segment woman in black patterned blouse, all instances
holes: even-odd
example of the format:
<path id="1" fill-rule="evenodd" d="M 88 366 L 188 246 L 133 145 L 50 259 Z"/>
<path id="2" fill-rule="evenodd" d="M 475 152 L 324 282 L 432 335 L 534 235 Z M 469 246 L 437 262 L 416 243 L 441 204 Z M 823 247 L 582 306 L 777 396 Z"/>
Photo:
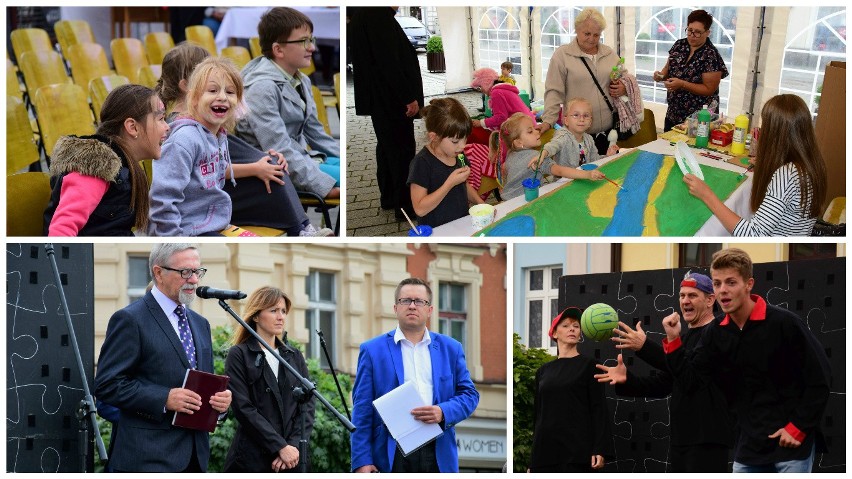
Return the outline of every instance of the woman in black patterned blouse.
<path id="1" fill-rule="evenodd" d="M 719 104 L 719 86 L 721 79 L 728 76 L 728 71 L 719 52 L 709 39 L 713 18 L 706 10 L 694 10 L 687 18 L 686 38 L 678 40 L 671 47 L 666 65 L 659 71 L 654 71 L 654 81 L 663 82 L 668 92 L 667 97 L 668 108 L 666 113 L 664 130 L 668 131 L 674 126 L 682 122 L 692 113 L 701 109 L 703 105 Z"/>

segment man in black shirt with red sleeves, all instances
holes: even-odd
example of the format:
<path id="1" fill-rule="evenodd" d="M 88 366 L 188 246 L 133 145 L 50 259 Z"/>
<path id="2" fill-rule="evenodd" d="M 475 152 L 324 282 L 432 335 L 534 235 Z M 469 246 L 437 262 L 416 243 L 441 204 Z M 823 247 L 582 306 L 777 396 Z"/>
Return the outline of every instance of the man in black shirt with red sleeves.
<path id="1" fill-rule="evenodd" d="M 678 318 L 666 317 L 663 322 L 667 337 L 663 342 L 667 363 L 674 377 L 687 388 L 696 387 L 709 377 L 727 394 L 736 422 L 737 434 L 733 472 L 811 472 L 816 448 L 825 448 L 819 425 L 828 400 L 830 388 L 830 368 L 824 351 L 801 319 L 790 311 L 770 305 L 760 296 L 750 294 L 754 284 L 751 258 L 741 249 L 731 248 L 714 253 L 711 268 L 711 275 L 716 299 L 725 315 L 715 319 L 706 329 L 691 355 L 685 354 L 680 337 L 680 322 Z"/>

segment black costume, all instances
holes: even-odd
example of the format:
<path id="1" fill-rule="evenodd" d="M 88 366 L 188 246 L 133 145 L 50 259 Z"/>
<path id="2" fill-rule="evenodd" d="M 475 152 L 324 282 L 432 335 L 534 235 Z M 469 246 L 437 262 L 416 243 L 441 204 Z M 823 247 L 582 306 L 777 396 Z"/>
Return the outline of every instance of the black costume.
<path id="1" fill-rule="evenodd" d="M 635 376 L 628 370 L 626 383 L 615 385 L 615 393 L 622 396 L 663 398 L 670 395 L 670 437 L 669 472 L 728 472 L 728 451 L 732 444 L 733 426 L 727 408 L 727 401 L 718 387 L 709 380 L 697 384 L 693 390 L 689 390 L 669 373 L 664 352 L 660 344 L 646 340 L 643 346 L 635 355 L 659 371 L 655 376 L 641 377 Z M 690 328 L 681 337 L 686 355 L 691 355 L 707 325 Z"/>
<path id="2" fill-rule="evenodd" d="M 300 438 L 310 439 L 314 421 L 314 399 L 310 399 L 306 406 L 305 430 L 302 432 L 297 403 L 292 398 L 292 387 L 298 384 L 287 368 L 279 363 L 277 380 L 267 362 L 263 348 L 253 339 L 231 347 L 226 360 L 225 373 L 230 379 L 229 387 L 233 396 L 231 407 L 238 422 L 238 426 L 226 458 L 225 472 L 272 472 L 272 463 L 280 449 L 288 445 L 298 448 Z M 278 354 L 296 369 L 304 377 L 308 377 L 307 365 L 301 352 L 276 340 Z"/>
<path id="3" fill-rule="evenodd" d="M 377 168 L 376 172 L 381 198 L 381 207 L 385 209 L 403 208 L 411 212 L 411 198 L 406 182 L 409 170 L 409 164 L 415 153 L 416 145 L 414 134 L 413 118 L 406 116 L 406 105 L 416 100 L 421 109 L 424 103 L 422 80 L 417 55 L 399 24 L 394 20 L 395 10 L 389 7 L 351 7 L 347 9 L 351 21 L 347 28 L 350 57 L 353 68 L 354 91 L 356 115 L 370 115 L 377 141 L 376 152 Z M 402 219 L 401 213 L 397 212 L 397 216 Z"/>
<path id="4" fill-rule="evenodd" d="M 790 311 L 770 305 L 757 295 L 750 295 L 755 305 L 742 330 L 727 315 L 716 319 L 706 329 L 690 356 L 679 338 L 670 343 L 664 340 L 667 362 L 673 374 L 687 391 L 696 391 L 709 376 L 726 393 L 735 415 L 738 436 L 735 447 L 735 462 L 748 465 L 761 465 L 808 458 L 815 443 L 817 452 L 826 450 L 819 425 L 829 397 L 830 365 L 823 349 L 801 319 Z M 778 438 L 767 438 L 782 427 L 802 444 L 795 448 L 780 448 Z"/>
<path id="5" fill-rule="evenodd" d="M 541 366 L 536 374 L 535 414 L 532 455 L 529 467 L 532 472 L 591 472 L 591 456 L 598 455 L 611 458 L 613 449 L 609 415 L 605 395 L 604 384 L 598 382 L 593 376 L 598 372 L 592 359 L 580 355 L 570 358 L 558 358 Z"/>

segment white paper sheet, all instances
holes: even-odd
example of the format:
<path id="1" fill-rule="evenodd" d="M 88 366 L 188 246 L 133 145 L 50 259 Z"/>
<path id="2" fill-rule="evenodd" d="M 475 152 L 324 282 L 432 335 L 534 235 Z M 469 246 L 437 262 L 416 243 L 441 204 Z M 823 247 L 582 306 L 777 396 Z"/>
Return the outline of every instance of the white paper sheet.
<path id="1" fill-rule="evenodd" d="M 391 434 L 400 446 L 403 454 L 407 455 L 421 447 L 441 434 L 442 430 L 438 424 L 429 424 L 416 420 L 410 411 L 416 407 L 427 406 L 417 391 L 413 381 L 409 381 L 373 401 L 374 406 Z"/>

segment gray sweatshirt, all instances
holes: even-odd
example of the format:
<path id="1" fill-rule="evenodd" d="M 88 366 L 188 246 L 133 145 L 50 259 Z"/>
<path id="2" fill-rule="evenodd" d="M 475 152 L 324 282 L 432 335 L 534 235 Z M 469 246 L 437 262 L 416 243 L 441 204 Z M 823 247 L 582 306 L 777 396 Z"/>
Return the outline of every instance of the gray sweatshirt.
<path id="1" fill-rule="evenodd" d="M 188 118 L 180 118 L 172 122 L 169 137 L 163 145 L 160 159 L 153 161 L 153 178 L 150 194 L 150 222 L 147 233 L 152 236 L 196 236 L 207 233 L 223 231 L 230 223 L 232 210 L 231 198 L 223 189 L 226 169 L 231 167 L 228 151 L 227 135 L 223 130 L 215 136 L 198 122 Z"/>

